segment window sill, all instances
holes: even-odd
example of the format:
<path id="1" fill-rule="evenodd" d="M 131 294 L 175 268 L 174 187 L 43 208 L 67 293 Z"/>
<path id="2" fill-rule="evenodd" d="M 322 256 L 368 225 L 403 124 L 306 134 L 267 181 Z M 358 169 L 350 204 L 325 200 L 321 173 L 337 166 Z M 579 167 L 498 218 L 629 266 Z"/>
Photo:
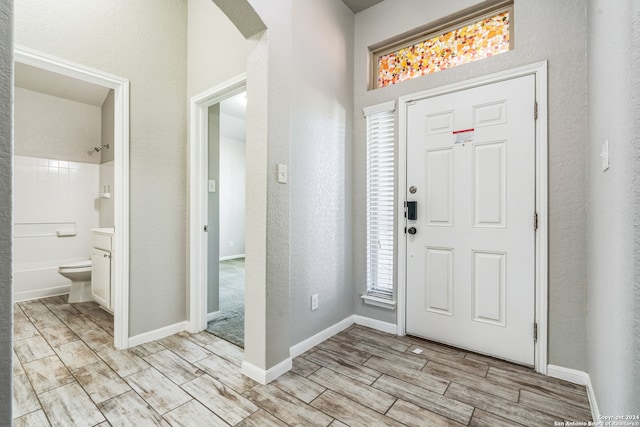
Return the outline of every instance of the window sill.
<path id="1" fill-rule="evenodd" d="M 372 305 L 390 310 L 395 310 L 396 306 L 396 302 L 392 300 L 376 297 L 368 295 L 361 295 L 363 302 L 367 304 Z"/>

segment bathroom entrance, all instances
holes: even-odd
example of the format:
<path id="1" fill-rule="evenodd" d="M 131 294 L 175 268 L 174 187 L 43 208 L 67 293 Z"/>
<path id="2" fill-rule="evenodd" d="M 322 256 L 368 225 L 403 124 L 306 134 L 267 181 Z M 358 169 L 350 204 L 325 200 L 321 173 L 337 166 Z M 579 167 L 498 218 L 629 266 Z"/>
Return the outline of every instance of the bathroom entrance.
<path id="1" fill-rule="evenodd" d="M 51 310 L 63 323 L 89 318 L 96 324 L 94 332 L 118 348 L 128 348 L 128 166 L 128 81 L 81 65 L 25 48 L 15 48 L 14 205 L 13 209 L 14 227 L 13 243 L 14 299 L 27 316 Z"/>
<path id="2" fill-rule="evenodd" d="M 244 347 L 245 219 L 246 204 L 245 192 L 246 92 L 243 91 L 208 107 L 208 180 L 207 184 L 208 216 L 207 315 L 207 330 L 217 336 L 240 347 Z"/>

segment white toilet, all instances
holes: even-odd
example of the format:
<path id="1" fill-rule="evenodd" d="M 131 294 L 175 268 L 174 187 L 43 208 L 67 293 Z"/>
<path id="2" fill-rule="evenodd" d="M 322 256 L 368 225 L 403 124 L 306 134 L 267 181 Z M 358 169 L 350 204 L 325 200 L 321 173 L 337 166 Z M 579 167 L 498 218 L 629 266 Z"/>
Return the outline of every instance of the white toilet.
<path id="1" fill-rule="evenodd" d="M 66 263 L 58 268 L 59 274 L 71 280 L 71 288 L 68 300 L 69 303 L 76 303 L 93 301 L 91 290 L 91 281 L 92 261 L 89 259 L 85 260 Z"/>

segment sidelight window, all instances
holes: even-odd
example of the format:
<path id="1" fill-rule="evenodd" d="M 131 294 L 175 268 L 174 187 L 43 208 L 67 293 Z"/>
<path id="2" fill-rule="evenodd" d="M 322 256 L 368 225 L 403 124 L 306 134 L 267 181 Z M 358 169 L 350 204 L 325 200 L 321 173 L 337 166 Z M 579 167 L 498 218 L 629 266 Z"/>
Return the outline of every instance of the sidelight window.
<path id="1" fill-rule="evenodd" d="M 367 181 L 366 201 L 367 205 L 367 297 L 393 300 L 394 256 L 394 218 L 395 204 L 394 195 L 395 179 L 394 147 L 395 133 L 394 120 L 395 102 L 391 102 L 364 109 L 366 119 L 367 161 L 366 175 Z"/>

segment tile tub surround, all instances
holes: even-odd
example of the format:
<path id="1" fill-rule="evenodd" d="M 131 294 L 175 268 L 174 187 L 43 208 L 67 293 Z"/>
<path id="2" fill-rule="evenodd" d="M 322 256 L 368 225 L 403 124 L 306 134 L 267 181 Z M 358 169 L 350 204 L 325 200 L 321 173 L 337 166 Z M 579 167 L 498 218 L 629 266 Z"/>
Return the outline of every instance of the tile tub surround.
<path id="1" fill-rule="evenodd" d="M 89 259 L 91 252 L 91 228 L 99 225 L 99 212 L 96 202 L 99 195 L 99 165 L 90 163 L 75 162 L 15 155 L 14 160 L 15 167 L 14 214 L 14 301 L 22 301 L 67 293 L 71 282 L 58 273 L 58 267 L 64 263 Z"/>
<path id="2" fill-rule="evenodd" d="M 15 304 L 14 367 L 14 426 L 47 425 L 59 426 L 106 425 L 209 426 L 285 426 L 289 425 L 348 426 L 485 426 L 552 425 L 558 421 L 590 421 L 591 415 L 585 387 L 537 374 L 527 368 L 418 339 L 396 336 L 354 325 L 294 359 L 292 370 L 268 385 L 261 385 L 239 373 L 243 355 L 241 349 L 206 332 L 196 334 L 182 333 L 119 352 L 108 341 L 113 336 L 112 316 L 93 303 L 67 304 L 65 296 Z"/>

